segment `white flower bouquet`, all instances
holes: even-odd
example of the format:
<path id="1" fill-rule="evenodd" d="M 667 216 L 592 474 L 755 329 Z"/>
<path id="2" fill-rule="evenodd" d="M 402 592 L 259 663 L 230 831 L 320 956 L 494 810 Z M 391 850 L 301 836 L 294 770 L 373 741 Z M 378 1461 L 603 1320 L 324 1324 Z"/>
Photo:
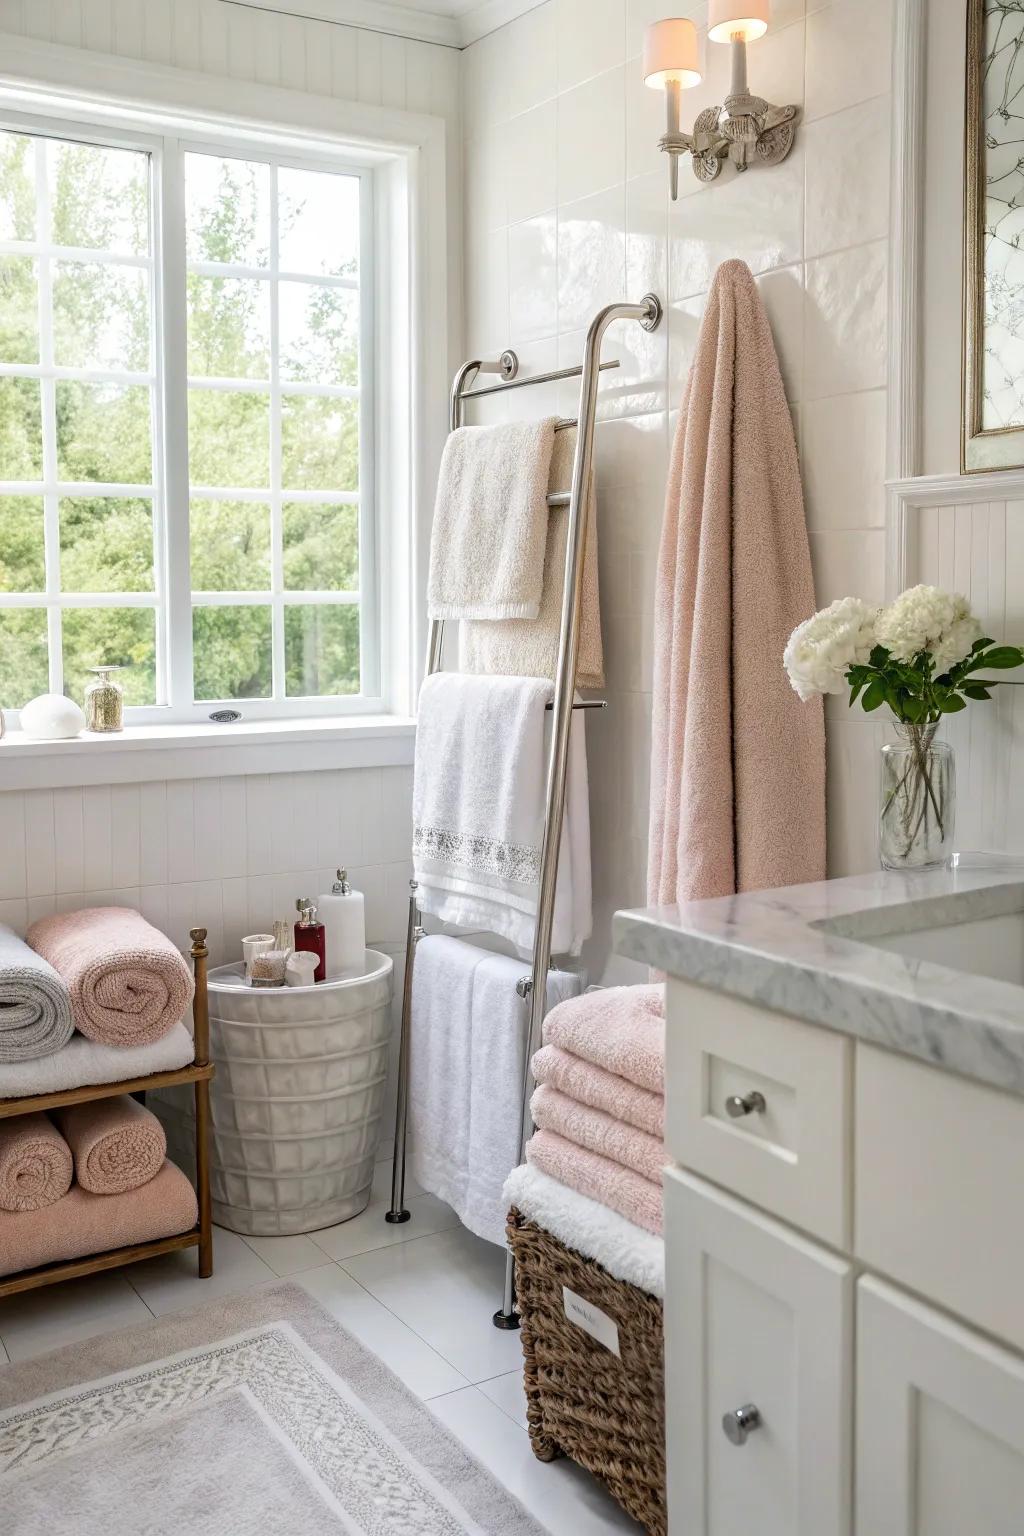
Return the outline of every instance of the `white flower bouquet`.
<path id="1" fill-rule="evenodd" d="M 980 672 L 1024 666 L 1024 650 L 986 638 L 965 597 L 922 584 L 908 590 L 886 607 L 876 609 L 856 598 L 843 598 L 796 627 L 785 648 L 784 664 L 793 688 L 804 701 L 817 695 L 849 693 L 850 707 L 858 702 L 869 713 L 886 703 L 896 720 L 902 744 L 883 750 L 883 787 L 880 824 L 881 860 L 888 867 L 909 867 L 945 862 L 952 847 L 953 763 L 950 748 L 933 740 L 942 716 L 962 711 L 970 700 L 988 700 L 999 679 L 978 677 Z"/>

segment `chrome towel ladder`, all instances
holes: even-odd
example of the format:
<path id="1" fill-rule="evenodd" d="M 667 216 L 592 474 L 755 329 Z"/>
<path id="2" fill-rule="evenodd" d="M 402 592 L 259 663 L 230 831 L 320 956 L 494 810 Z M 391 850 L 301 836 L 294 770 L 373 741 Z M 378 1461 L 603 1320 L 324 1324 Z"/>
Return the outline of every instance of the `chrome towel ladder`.
<path id="1" fill-rule="evenodd" d="M 581 376 L 578 418 L 558 423 L 560 428 L 578 426 L 570 493 L 548 494 L 548 506 L 569 506 L 564 586 L 553 704 L 553 717 L 548 769 L 537 917 L 531 975 L 520 980 L 517 991 L 528 1005 L 519 1160 L 532 1129 L 530 1114 L 531 1059 L 541 1040 L 546 998 L 546 981 L 551 961 L 551 939 L 559 851 L 564 813 L 572 712 L 578 656 L 588 488 L 592 470 L 597 398 L 601 372 L 618 367 L 618 361 L 601 362 L 602 341 L 610 324 L 623 318 L 637 321 L 646 331 L 654 331 L 661 322 L 662 306 L 656 294 L 649 293 L 638 303 L 617 303 L 601 309 L 591 322 L 586 338 L 583 364 L 519 379 L 517 354 L 507 349 L 496 362 L 466 360 L 454 375 L 450 398 L 450 431 L 462 426 L 465 402 L 517 388 Z M 384 1219 L 397 1224 L 410 1219 L 404 1200 L 412 991 L 416 945 L 423 932 L 416 897 L 416 881 L 411 881 L 400 1039 L 391 1205 Z M 495 1326 L 506 1329 L 518 1327 L 512 1252 L 507 1255 L 502 1305 L 494 1315 Z M 430 621 L 426 674 L 440 671 L 445 621 Z M 471 389 L 480 374 L 499 374 L 502 382 Z"/>

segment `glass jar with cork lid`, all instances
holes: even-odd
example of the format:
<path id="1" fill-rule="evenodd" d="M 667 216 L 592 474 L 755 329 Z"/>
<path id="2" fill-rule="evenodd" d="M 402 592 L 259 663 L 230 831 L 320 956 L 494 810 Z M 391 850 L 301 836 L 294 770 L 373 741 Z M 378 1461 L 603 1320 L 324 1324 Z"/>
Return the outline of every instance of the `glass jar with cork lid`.
<path id="1" fill-rule="evenodd" d="M 121 683 L 110 674 L 126 669 L 119 665 L 99 665 L 88 669 L 92 673 L 96 674 L 95 680 L 87 685 L 84 698 L 87 730 L 97 733 L 112 733 L 123 731 L 124 692 Z"/>

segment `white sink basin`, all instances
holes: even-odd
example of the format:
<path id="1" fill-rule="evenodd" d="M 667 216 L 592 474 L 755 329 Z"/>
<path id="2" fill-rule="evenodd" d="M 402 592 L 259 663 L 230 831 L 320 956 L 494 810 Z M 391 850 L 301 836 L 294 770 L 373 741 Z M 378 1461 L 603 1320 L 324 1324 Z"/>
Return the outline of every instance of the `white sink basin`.
<path id="1" fill-rule="evenodd" d="M 873 947 L 909 958 L 935 963 L 960 972 L 1024 986 L 1024 912 L 1013 912 L 964 922 L 868 937 L 858 935 L 859 941 Z"/>

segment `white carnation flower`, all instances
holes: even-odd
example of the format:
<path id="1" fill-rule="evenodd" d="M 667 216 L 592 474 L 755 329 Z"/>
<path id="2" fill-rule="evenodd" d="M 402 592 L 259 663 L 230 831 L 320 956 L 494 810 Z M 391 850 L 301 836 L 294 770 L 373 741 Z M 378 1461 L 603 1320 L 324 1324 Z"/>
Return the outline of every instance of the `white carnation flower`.
<path id="1" fill-rule="evenodd" d="M 857 598 L 849 597 L 834 602 L 798 626 L 791 635 L 784 653 L 784 664 L 792 685 L 803 701 L 824 693 L 843 693 L 846 688 L 846 672 L 851 665 L 866 663 L 876 642 L 875 631 L 877 609 Z"/>
<path id="2" fill-rule="evenodd" d="M 911 661 L 921 653 L 928 652 L 932 655 L 936 675 L 940 675 L 968 655 L 975 640 L 981 636 L 981 626 L 971 613 L 967 600 L 961 595 L 947 593 L 938 588 L 922 584 L 907 590 L 878 616 L 877 639 L 897 661 Z"/>

